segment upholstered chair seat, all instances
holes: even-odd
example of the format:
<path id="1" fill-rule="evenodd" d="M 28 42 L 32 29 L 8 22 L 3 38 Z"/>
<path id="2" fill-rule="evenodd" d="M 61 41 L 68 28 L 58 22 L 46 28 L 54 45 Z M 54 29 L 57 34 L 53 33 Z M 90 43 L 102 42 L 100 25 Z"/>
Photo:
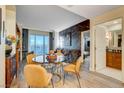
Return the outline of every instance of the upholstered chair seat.
<path id="1" fill-rule="evenodd" d="M 49 87 L 47 86 L 51 83 L 49 82 L 52 81 L 52 74 L 47 72 L 46 69 L 39 65 L 29 64 L 25 66 L 24 69 L 24 75 L 27 82 L 27 85 L 30 87 L 36 88 L 43 87 Z"/>
<path id="2" fill-rule="evenodd" d="M 28 53 L 26 58 L 27 60 L 27 64 L 37 64 L 41 65 L 38 63 L 33 61 L 32 59 L 36 57 L 37 56 L 33 53 Z"/>

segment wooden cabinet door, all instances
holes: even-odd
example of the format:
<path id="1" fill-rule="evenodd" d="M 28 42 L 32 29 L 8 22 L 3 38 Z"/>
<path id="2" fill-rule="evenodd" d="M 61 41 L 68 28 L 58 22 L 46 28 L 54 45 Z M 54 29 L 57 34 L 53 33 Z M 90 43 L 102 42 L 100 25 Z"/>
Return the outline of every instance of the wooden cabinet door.
<path id="1" fill-rule="evenodd" d="M 111 67 L 112 67 L 113 57 L 113 56 L 112 52 L 107 52 L 106 57 L 106 66 Z"/>
<path id="2" fill-rule="evenodd" d="M 122 66 L 122 54 L 118 52 L 107 52 L 106 55 L 106 66 L 109 67 L 110 67 L 121 70 Z"/>
<path id="3" fill-rule="evenodd" d="M 114 53 L 113 56 L 113 67 L 121 70 L 121 66 L 122 60 L 121 53 Z"/>
<path id="4" fill-rule="evenodd" d="M 7 57 L 6 60 L 6 87 L 10 87 L 11 82 L 13 78 L 12 77 L 12 61 L 11 57 Z"/>

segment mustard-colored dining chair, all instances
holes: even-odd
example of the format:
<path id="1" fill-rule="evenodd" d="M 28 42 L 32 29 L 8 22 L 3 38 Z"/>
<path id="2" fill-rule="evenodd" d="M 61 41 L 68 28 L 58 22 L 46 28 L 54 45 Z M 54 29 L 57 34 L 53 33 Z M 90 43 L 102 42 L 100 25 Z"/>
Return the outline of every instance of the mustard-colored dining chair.
<path id="1" fill-rule="evenodd" d="M 27 64 L 37 64 L 37 63 L 32 61 L 33 58 L 37 56 L 33 53 L 28 53 L 26 57 L 27 61 Z"/>
<path id="2" fill-rule="evenodd" d="M 24 75 L 28 86 L 31 87 L 39 88 L 48 87 L 48 86 L 50 83 L 51 81 L 53 88 L 54 86 L 52 80 L 52 74 L 47 72 L 45 69 L 46 68 L 44 68 L 39 65 L 29 64 L 30 65 L 26 65 L 24 68 Z"/>
<path id="3" fill-rule="evenodd" d="M 62 50 L 57 50 L 57 51 L 56 55 L 60 56 L 63 55 L 61 51 Z"/>
<path id="4" fill-rule="evenodd" d="M 64 73 L 65 71 L 64 76 L 64 81 L 62 82 L 65 82 L 65 73 L 68 72 L 74 73 L 76 75 L 79 85 L 79 87 L 81 87 L 80 80 L 79 81 L 80 76 L 79 71 L 80 73 L 80 67 L 83 60 L 81 56 L 76 60 L 75 64 L 70 64 L 65 66 L 64 69 Z"/>

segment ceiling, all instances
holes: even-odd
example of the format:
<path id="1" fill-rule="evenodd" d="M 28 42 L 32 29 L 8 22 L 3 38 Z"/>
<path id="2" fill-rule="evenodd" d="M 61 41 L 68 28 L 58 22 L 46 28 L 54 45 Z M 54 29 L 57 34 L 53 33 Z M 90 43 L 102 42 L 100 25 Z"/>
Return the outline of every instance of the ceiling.
<path id="1" fill-rule="evenodd" d="M 64 9 L 55 5 L 17 5 L 16 8 L 17 18 L 17 22 L 21 24 L 22 24 L 23 27 L 37 30 L 46 31 L 61 31 L 67 28 L 83 21 L 87 19 L 83 17 L 71 12 Z"/>
<path id="2" fill-rule="evenodd" d="M 122 18 L 117 18 L 119 19 L 115 19 L 101 24 L 102 25 L 109 27 L 113 26 L 114 24 L 114 26 L 120 24 L 122 24 Z"/>
<path id="3" fill-rule="evenodd" d="M 117 8 L 121 7 L 121 5 L 59 5 L 59 7 L 61 7 L 72 12 L 84 17 L 89 19 L 100 15 L 104 14 L 104 13 L 114 9 Z"/>
<path id="4" fill-rule="evenodd" d="M 63 30 L 67 28 L 83 21 L 87 19 L 89 19 L 99 15 L 103 15 L 102 14 L 116 8 L 118 8 L 121 6 L 119 5 L 58 5 L 60 6 L 54 5 L 17 5 L 16 8 L 17 18 L 17 22 L 21 24 L 22 24 L 23 27 L 37 30 L 46 31 L 58 31 L 58 32 Z"/>
<path id="5" fill-rule="evenodd" d="M 118 31 L 122 30 L 122 18 L 117 18 L 119 19 L 115 19 L 101 24 L 100 24 L 96 26 L 102 27 L 106 29 L 108 30 L 106 31 Z"/>

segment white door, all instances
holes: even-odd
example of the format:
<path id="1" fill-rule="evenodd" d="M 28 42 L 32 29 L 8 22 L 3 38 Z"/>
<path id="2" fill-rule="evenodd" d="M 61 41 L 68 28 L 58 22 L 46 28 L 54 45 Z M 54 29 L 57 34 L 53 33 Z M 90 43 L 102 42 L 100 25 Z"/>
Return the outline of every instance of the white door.
<path id="1" fill-rule="evenodd" d="M 105 33 L 105 29 L 102 27 L 96 26 L 95 32 L 96 30 L 95 34 L 96 33 L 95 35 L 96 39 L 95 37 L 96 41 L 95 39 L 96 43 L 95 41 L 96 46 L 95 48 L 96 52 L 95 50 L 96 54 L 96 59 L 95 60 L 96 62 L 95 63 L 96 71 L 102 69 L 106 67 L 106 44 Z"/>

